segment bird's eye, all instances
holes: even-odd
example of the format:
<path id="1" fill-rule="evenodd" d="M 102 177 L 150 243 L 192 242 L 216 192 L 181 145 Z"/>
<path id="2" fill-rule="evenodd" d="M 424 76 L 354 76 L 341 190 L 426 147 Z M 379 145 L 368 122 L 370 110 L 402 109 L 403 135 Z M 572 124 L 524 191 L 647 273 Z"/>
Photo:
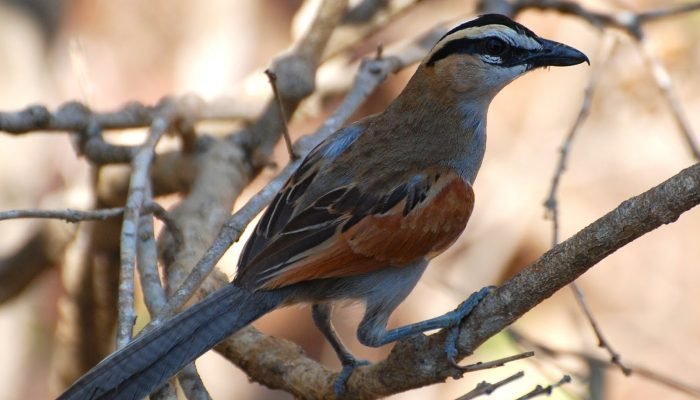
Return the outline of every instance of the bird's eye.
<path id="1" fill-rule="evenodd" d="M 483 44 L 483 50 L 486 55 L 497 56 L 504 54 L 507 50 L 508 46 L 505 42 L 500 39 L 493 37 L 486 39 Z"/>

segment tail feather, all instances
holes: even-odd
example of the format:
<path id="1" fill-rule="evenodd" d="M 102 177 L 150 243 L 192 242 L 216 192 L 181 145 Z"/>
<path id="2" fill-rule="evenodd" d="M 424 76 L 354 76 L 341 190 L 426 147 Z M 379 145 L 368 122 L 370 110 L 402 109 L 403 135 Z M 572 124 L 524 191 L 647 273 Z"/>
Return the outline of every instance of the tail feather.
<path id="1" fill-rule="evenodd" d="M 151 331 L 140 336 L 124 348 L 105 359 L 77 381 L 60 396 L 58 400 L 89 399 L 141 399 L 159 387 L 186 365 L 224 339 L 278 306 L 283 299 L 277 293 L 261 292 L 250 292 L 233 285 L 228 285 Z"/>

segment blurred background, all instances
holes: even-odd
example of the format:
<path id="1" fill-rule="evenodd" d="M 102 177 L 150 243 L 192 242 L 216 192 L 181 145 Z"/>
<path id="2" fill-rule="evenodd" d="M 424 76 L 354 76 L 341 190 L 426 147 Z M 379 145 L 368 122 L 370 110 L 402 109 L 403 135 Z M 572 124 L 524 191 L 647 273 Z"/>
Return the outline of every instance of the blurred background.
<path id="1" fill-rule="evenodd" d="M 562 240 L 568 237 L 631 196 L 642 192 L 695 162 L 634 40 L 619 31 L 597 29 L 581 19 L 548 11 L 529 10 L 517 19 L 543 37 L 567 43 L 589 54 L 593 66 L 535 71 L 509 86 L 495 99 L 489 114 L 489 140 L 486 158 L 476 185 L 476 208 L 467 230 L 456 245 L 435 261 L 422 281 L 393 317 L 393 327 L 443 314 L 480 287 L 502 282 L 551 247 L 552 227 L 543 207 L 559 155 L 558 149 L 578 114 L 588 81 L 597 64 L 605 62 L 587 121 L 574 141 L 559 197 Z M 152 105 L 165 95 L 194 93 L 206 99 L 233 98 L 256 112 L 271 93 L 263 70 L 297 38 L 313 15 L 316 1 L 288 0 L 100 0 L 4 0 L 0 2 L 0 111 L 14 111 L 39 102 L 52 109 L 69 100 L 79 100 L 95 110 L 108 111 L 134 100 Z M 700 386 L 700 209 L 685 213 L 676 223 L 654 231 L 611 255 L 578 281 L 607 339 L 629 365 L 645 368 L 684 384 Z M 0 265 L 32 251 L 54 252 L 53 263 L 31 267 L 42 271 L 21 293 L 3 294 L 0 310 L 0 399 L 51 398 L 60 393 L 55 372 L 57 309 L 63 290 L 61 261 L 64 249 L 36 238 L 47 222 L 23 220 L 0 222 Z M 0 135 L 0 210 L 23 208 L 89 208 L 93 201 L 92 176 L 86 160 L 77 157 L 68 133 L 34 133 L 20 136 Z M 393 399 L 448 399 L 460 396 L 482 381 L 495 382 L 523 369 L 525 377 L 495 392 L 490 398 L 511 400 L 537 386 L 556 382 L 567 372 L 575 381 L 554 392 L 553 398 L 658 399 L 695 399 L 688 393 L 636 375 L 627 378 L 618 370 L 581 357 L 549 357 L 540 350 L 535 360 L 516 362 L 502 368 L 467 375 L 462 379 L 397 395 Z M 700 13 L 689 13 L 644 25 L 650 50 L 668 70 L 691 126 L 700 131 Z M 441 22 L 472 18 L 475 4 L 465 0 L 423 0 L 318 72 L 319 87 L 328 87 L 347 79 L 347 65 L 361 57 L 373 55 L 375 47 L 413 39 Z M 565 288 L 513 325 L 519 334 L 561 353 L 584 353 L 606 361 L 609 355 L 597 347 L 597 340 L 569 290 Z M 288 399 L 292 396 L 249 382 L 243 373 L 212 351 L 197 362 L 204 380 L 214 399 Z M 255 324 L 264 332 L 296 341 L 312 357 L 333 368 L 339 367 L 334 354 L 313 326 L 308 308 L 296 307 L 275 312 Z M 342 93 L 305 100 L 289 126 L 294 138 L 314 131 L 342 99 Z M 354 331 L 363 311 L 356 305 L 336 311 L 335 322 L 342 336 L 357 355 L 378 362 L 391 348 L 367 349 L 356 341 Z M 382 110 L 401 90 L 415 66 L 389 77 L 353 119 Z M 591 0 L 578 3 L 602 12 L 651 10 L 685 2 L 657 0 Z M 531 349 L 500 333 L 464 362 L 486 361 Z M 276 173 L 266 169 L 237 202 L 238 207 Z M 233 277 L 239 246 L 232 247 L 220 267 Z M 56 222 L 57 235 L 73 235 L 76 228 Z M 287 154 L 281 145 L 275 155 L 278 166 L 287 163 Z M 609 58 L 601 59 L 601 47 L 617 42 Z M 178 201 L 174 196 L 161 202 L 166 205 Z M 118 138 L 128 142 L 130 131 Z"/>

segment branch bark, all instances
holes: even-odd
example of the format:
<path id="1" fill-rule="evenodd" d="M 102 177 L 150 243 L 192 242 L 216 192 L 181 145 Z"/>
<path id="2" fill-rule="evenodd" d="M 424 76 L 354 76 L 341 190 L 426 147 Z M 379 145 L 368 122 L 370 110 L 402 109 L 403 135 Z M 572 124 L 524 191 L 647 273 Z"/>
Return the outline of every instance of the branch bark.
<path id="1" fill-rule="evenodd" d="M 470 354 L 482 343 L 508 326 L 528 311 L 574 280 L 609 255 L 632 241 L 661 226 L 676 221 L 684 212 L 700 204 L 700 164 L 695 164 L 648 191 L 629 199 L 573 236 L 554 247 L 483 300 L 461 327 L 458 344 L 460 358 Z M 244 370 L 251 379 L 271 388 L 284 390 L 302 398 L 334 398 L 333 383 L 336 374 L 305 356 L 298 346 L 285 340 L 269 337 L 253 329 L 249 328 L 221 343 L 216 349 Z M 443 351 L 446 332 L 442 331 L 427 337 L 423 336 L 398 343 L 387 359 L 379 363 L 357 369 L 348 381 L 348 398 L 361 399 L 372 399 L 444 381 L 458 372 L 449 365 Z M 226 277 L 219 277 L 223 285 Z"/>

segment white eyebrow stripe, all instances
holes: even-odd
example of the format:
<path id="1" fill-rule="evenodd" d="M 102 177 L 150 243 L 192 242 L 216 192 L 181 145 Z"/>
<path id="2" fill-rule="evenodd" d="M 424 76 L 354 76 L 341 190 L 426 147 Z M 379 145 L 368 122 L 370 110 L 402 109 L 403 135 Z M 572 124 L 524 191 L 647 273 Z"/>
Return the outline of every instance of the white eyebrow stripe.
<path id="1" fill-rule="evenodd" d="M 498 24 L 491 24 L 477 27 L 470 27 L 453 33 L 445 37 L 440 41 L 439 46 L 435 47 L 431 53 L 437 52 L 449 42 L 461 39 L 479 39 L 489 37 L 496 37 L 500 38 L 513 46 L 529 50 L 534 50 L 541 49 L 541 44 L 535 39 L 524 34 L 520 34 L 514 31 L 510 28 L 506 26 Z"/>

